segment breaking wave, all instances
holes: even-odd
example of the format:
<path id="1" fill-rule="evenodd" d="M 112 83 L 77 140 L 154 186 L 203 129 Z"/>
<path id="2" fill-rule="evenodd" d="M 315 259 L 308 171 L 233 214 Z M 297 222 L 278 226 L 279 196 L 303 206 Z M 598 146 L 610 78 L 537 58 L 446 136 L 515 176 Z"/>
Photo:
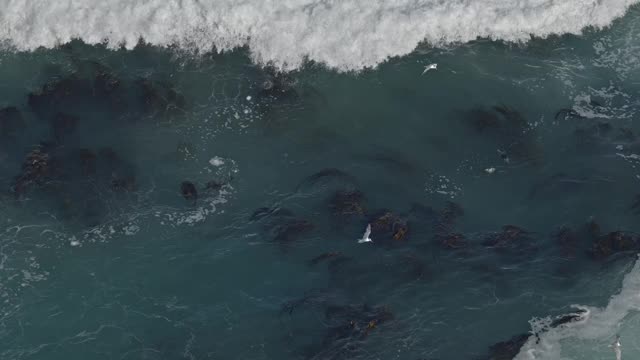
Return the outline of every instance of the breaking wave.
<path id="1" fill-rule="evenodd" d="M 178 46 L 184 49 L 202 52 L 211 50 L 224 51 L 247 45 L 254 61 L 261 64 L 271 64 L 283 70 L 294 70 L 308 59 L 342 71 L 373 67 L 391 57 L 408 54 L 422 42 L 435 46 L 471 41 L 480 37 L 510 41 L 527 41 L 531 36 L 544 37 L 554 34 L 578 34 L 587 27 L 600 28 L 608 26 L 614 19 L 621 17 L 636 0 L 495 0 L 490 2 L 478 0 L 319 0 L 150 0 L 139 2 L 124 0 L 80 0 L 55 2 L 39 0 L 0 0 L 0 42 L 18 51 L 29 51 L 42 47 L 50 48 L 77 38 L 91 44 L 104 43 L 111 48 L 134 48 L 141 40 L 159 46 Z"/>

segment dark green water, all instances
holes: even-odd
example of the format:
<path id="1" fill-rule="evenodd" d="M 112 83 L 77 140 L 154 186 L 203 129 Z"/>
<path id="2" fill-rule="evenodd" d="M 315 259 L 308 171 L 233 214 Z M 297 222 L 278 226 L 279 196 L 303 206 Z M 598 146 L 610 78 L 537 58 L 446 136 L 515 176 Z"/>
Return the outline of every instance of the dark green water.
<path id="1" fill-rule="evenodd" d="M 640 275 L 633 266 L 640 243 L 638 235 L 640 142 L 638 120 L 640 81 L 638 8 L 607 29 L 514 45 L 484 40 L 439 50 L 424 47 L 359 73 L 342 73 L 312 64 L 281 75 L 253 63 L 246 50 L 195 56 L 152 46 L 117 51 L 75 42 L 53 49 L 0 53 L 0 129 L 0 220 L 0 359 L 466 359 L 509 358 L 516 355 L 489 353 L 491 345 L 531 330 L 530 319 L 570 313 L 573 303 L 592 307 L 583 323 L 549 331 L 523 358 L 554 359 L 615 358 L 608 345 L 619 332 L 627 359 L 639 352 L 637 313 Z M 368 222 L 374 224 L 373 243 L 357 244 Z M 424 66 L 436 62 L 439 68 L 421 75 Z M 184 182 L 193 183 L 198 193 L 196 200 Z M 324 253 L 333 253 L 315 264 L 309 262 Z"/>

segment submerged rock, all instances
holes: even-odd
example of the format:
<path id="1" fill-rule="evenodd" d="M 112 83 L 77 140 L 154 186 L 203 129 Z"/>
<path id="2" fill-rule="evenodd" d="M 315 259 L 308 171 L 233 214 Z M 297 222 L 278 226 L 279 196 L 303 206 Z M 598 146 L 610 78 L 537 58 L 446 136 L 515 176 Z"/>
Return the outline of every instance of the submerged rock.
<path id="1" fill-rule="evenodd" d="M 632 146 L 637 142 L 637 137 L 632 129 L 624 127 L 615 127 L 610 122 L 599 121 L 593 122 L 585 120 L 580 126 L 576 128 L 573 134 L 577 145 L 581 152 L 585 152 L 597 150 L 603 148 L 613 147 L 615 145 L 621 146 L 628 145 Z"/>
<path id="2" fill-rule="evenodd" d="M 105 67 L 97 63 L 98 67 L 95 73 L 93 80 L 93 84 L 95 95 L 100 96 L 106 96 L 111 98 L 119 94 L 121 90 L 122 84 L 121 80 L 118 78 Z"/>
<path id="3" fill-rule="evenodd" d="M 23 195 L 31 185 L 42 185 L 51 174 L 50 155 L 44 151 L 43 147 L 39 146 L 30 151 L 27 155 L 22 166 L 21 173 L 15 178 L 13 188 L 14 193 L 18 196 Z"/>
<path id="4" fill-rule="evenodd" d="M 373 216 L 369 221 L 371 227 L 372 235 L 378 237 L 381 233 L 385 233 L 390 231 L 394 222 L 395 222 L 396 218 L 391 212 L 385 211 L 381 215 Z"/>
<path id="5" fill-rule="evenodd" d="M 62 142 L 67 136 L 72 134 L 76 130 L 79 119 L 75 116 L 58 112 L 52 120 L 52 126 L 55 140 L 58 142 Z"/>
<path id="6" fill-rule="evenodd" d="M 186 101 L 183 95 L 180 93 L 170 85 L 162 82 L 155 82 L 150 79 L 142 78 L 137 80 L 136 84 L 140 90 L 140 96 L 144 111 L 149 114 L 158 113 L 169 116 L 182 114 L 186 109 Z"/>
<path id="7" fill-rule="evenodd" d="M 290 210 L 285 208 L 277 207 L 260 207 L 254 211 L 250 217 L 250 221 L 257 221 L 269 217 L 293 217 L 294 213 Z"/>
<path id="8" fill-rule="evenodd" d="M 573 258 L 575 257 L 577 252 L 577 248 L 579 241 L 578 235 L 571 229 L 567 227 L 561 227 L 553 236 L 556 244 L 560 247 L 561 251 L 562 257 L 566 259 Z"/>
<path id="9" fill-rule="evenodd" d="M 332 259 L 329 263 L 327 267 L 329 271 L 333 276 L 337 275 L 339 271 L 343 268 L 343 266 L 353 261 L 354 259 L 355 258 L 341 255 Z"/>
<path id="10" fill-rule="evenodd" d="M 466 237 L 461 233 L 455 232 L 454 228 L 459 218 L 464 215 L 464 210 L 459 204 L 449 201 L 448 201 L 442 211 L 441 210 L 436 219 L 434 229 L 436 233 L 434 237 L 437 243 L 439 243 L 444 249 L 459 249 L 467 247 L 468 243 Z"/>
<path id="11" fill-rule="evenodd" d="M 392 229 L 393 233 L 393 240 L 397 241 L 406 240 L 409 230 L 409 228 L 407 222 L 403 220 L 398 220 L 400 221 L 395 222 Z"/>
<path id="12" fill-rule="evenodd" d="M 640 194 L 638 195 L 636 195 L 632 202 L 631 209 L 634 213 L 639 214 L 640 214 Z"/>
<path id="13" fill-rule="evenodd" d="M 418 171 L 418 167 L 409 160 L 408 160 L 404 154 L 390 150 L 384 150 L 377 149 L 371 154 L 364 157 L 366 159 L 382 166 L 387 169 L 392 173 L 396 175 L 400 174 L 411 175 L 416 175 Z"/>
<path id="14" fill-rule="evenodd" d="M 522 347 L 532 335 L 532 334 L 524 333 L 515 336 L 506 341 L 496 343 L 489 347 L 489 355 L 486 360 L 513 360 L 520 351 Z M 558 316 L 554 318 L 552 322 L 549 324 L 549 328 L 555 328 L 566 325 L 575 321 L 581 320 L 586 311 L 582 309 L 578 309 L 575 312 Z M 540 343 L 540 333 L 533 334 L 534 335 L 537 343 Z"/>
<path id="15" fill-rule="evenodd" d="M 439 217 L 439 213 L 434 209 L 432 207 L 428 206 L 415 202 L 411 204 L 409 211 L 409 216 L 413 219 L 422 221 L 433 222 Z"/>
<path id="16" fill-rule="evenodd" d="M 133 192 L 136 188 L 136 177 L 134 169 L 124 158 L 120 157 L 114 149 L 110 148 L 104 148 L 100 150 L 98 155 L 100 164 L 98 174 L 102 178 L 106 177 L 110 178 L 111 185 L 110 186 L 113 191 L 120 192 Z"/>
<path id="17" fill-rule="evenodd" d="M 309 265 L 313 266 L 323 261 L 335 258 L 340 256 L 343 254 L 340 252 L 329 252 L 318 255 L 309 261 Z"/>
<path id="18" fill-rule="evenodd" d="M 403 255 L 399 257 L 400 262 L 399 264 L 402 268 L 401 273 L 404 278 L 411 281 L 423 279 L 430 276 L 428 271 L 427 266 L 424 262 L 416 256 L 411 254 Z"/>
<path id="19" fill-rule="evenodd" d="M 195 151 L 192 144 L 191 144 L 187 142 L 181 142 L 177 145 L 176 152 L 180 160 L 191 160 L 195 159 Z"/>
<path id="20" fill-rule="evenodd" d="M 487 236 L 483 242 L 484 246 L 496 248 L 502 248 L 513 245 L 517 245 L 517 243 L 525 241 L 530 242 L 531 240 L 530 233 L 519 227 L 512 225 L 504 225 L 501 232 L 500 232 Z"/>
<path id="21" fill-rule="evenodd" d="M 614 136 L 613 140 L 623 142 L 630 143 L 637 141 L 637 137 L 631 128 L 620 128 L 615 136 Z"/>
<path id="22" fill-rule="evenodd" d="M 219 191 L 223 187 L 224 183 L 214 180 L 210 180 L 212 181 L 208 181 L 205 186 L 205 190 L 214 191 Z"/>
<path id="23" fill-rule="evenodd" d="M 315 289 L 309 291 L 305 291 L 305 294 L 301 297 L 284 303 L 281 308 L 281 315 L 285 313 L 292 316 L 294 311 L 304 306 L 323 302 L 324 294 L 321 290 Z"/>
<path id="24" fill-rule="evenodd" d="M 26 127 L 24 119 L 20 111 L 15 107 L 11 106 L 0 109 L 0 141 L 4 138 L 12 138 L 16 136 L 18 132 L 22 131 Z"/>
<path id="25" fill-rule="evenodd" d="M 526 342 L 530 335 L 528 334 L 521 334 L 517 335 L 506 341 L 500 342 L 490 346 L 489 351 L 489 356 L 486 360 L 512 360 L 519 352 L 521 348 Z"/>
<path id="26" fill-rule="evenodd" d="M 284 245 L 295 241 L 299 239 L 299 237 L 313 230 L 315 226 L 310 222 L 306 220 L 300 219 L 288 219 L 283 223 L 276 226 L 275 230 L 275 234 L 274 241 L 275 241 Z"/>
<path id="27" fill-rule="evenodd" d="M 187 181 L 183 181 L 181 184 L 180 190 L 181 194 L 185 199 L 189 201 L 194 202 L 196 201 L 198 197 L 198 193 L 195 185 L 191 182 Z"/>
<path id="28" fill-rule="evenodd" d="M 80 108 L 109 115 L 122 114 L 132 109 L 126 106 L 126 98 L 129 89 L 124 87 L 122 82 L 108 67 L 92 60 L 81 60 L 73 57 L 73 74 L 64 74 L 64 69 L 56 67 L 46 74 L 51 78 L 40 88 L 30 93 L 27 100 L 29 107 L 38 115 L 44 119 L 57 112 L 66 112 L 71 108 Z"/>
<path id="29" fill-rule="evenodd" d="M 328 321 L 334 321 L 341 322 L 344 320 L 354 321 L 355 325 L 362 330 L 366 330 L 373 321 L 376 324 L 381 324 L 394 318 L 394 316 L 391 310 L 388 306 L 382 306 L 372 307 L 366 304 L 360 305 L 328 305 L 325 309 L 325 319 Z M 358 325 L 366 325 L 363 327 L 357 326 Z"/>
<path id="30" fill-rule="evenodd" d="M 381 326 L 395 317 L 388 306 L 370 307 L 365 304 L 361 306 L 353 305 L 344 306 L 332 305 L 326 307 L 325 314 L 325 319 L 330 326 L 327 330 L 323 339 L 321 349 L 316 356 L 323 359 L 322 354 L 327 353 L 334 353 L 337 346 L 346 356 L 357 348 L 355 347 L 344 349 L 345 340 L 349 344 L 353 339 L 356 343 L 367 337 L 372 332 Z"/>
<path id="31" fill-rule="evenodd" d="M 309 176 L 299 183 L 296 189 L 299 191 L 302 189 L 316 186 L 320 183 L 327 182 L 333 180 L 344 183 L 352 184 L 356 184 L 356 179 L 349 174 L 341 170 L 334 168 L 328 168 L 320 171 Z"/>
<path id="32" fill-rule="evenodd" d="M 72 74 L 64 77 L 52 79 L 42 86 L 42 88 L 28 95 L 28 105 L 38 114 L 42 116 L 48 113 L 56 112 L 53 110 L 62 110 L 76 100 L 85 99 L 92 94 L 92 85 L 90 81 L 82 78 L 76 74 Z"/>
<path id="33" fill-rule="evenodd" d="M 91 175 L 95 175 L 97 167 L 96 164 L 97 158 L 96 154 L 92 151 L 88 149 L 80 149 L 79 152 L 80 166 L 82 175 L 87 176 Z"/>
<path id="34" fill-rule="evenodd" d="M 468 242 L 464 234 L 458 233 L 447 233 L 440 235 L 436 236 L 436 238 L 442 247 L 446 249 L 460 249 L 468 247 Z"/>
<path id="35" fill-rule="evenodd" d="M 556 112 L 555 116 L 554 117 L 555 120 L 560 120 L 579 119 L 583 119 L 585 118 L 573 109 L 571 108 L 563 108 Z"/>
<path id="36" fill-rule="evenodd" d="M 561 315 L 555 318 L 549 326 L 553 328 L 558 327 L 582 319 L 584 314 L 586 314 L 586 310 L 582 309 L 578 309 L 573 313 L 562 315 Z"/>
<path id="37" fill-rule="evenodd" d="M 613 126 L 609 123 L 600 121 L 590 126 L 576 129 L 574 133 L 579 136 L 592 136 L 599 137 L 603 138 L 609 136 L 613 131 Z"/>
<path id="38" fill-rule="evenodd" d="M 382 211 L 379 215 L 375 215 L 369 219 L 372 231 L 371 236 L 377 239 L 375 241 L 382 240 L 396 240 L 394 241 L 406 240 L 409 230 L 408 222 L 389 211 Z"/>
<path id="39" fill-rule="evenodd" d="M 313 230 L 315 226 L 312 222 L 295 216 L 293 212 L 287 209 L 278 207 L 263 207 L 256 210 L 250 217 L 250 221 L 260 222 L 266 238 L 271 238 L 273 242 L 278 243 L 283 251 L 288 249 L 288 246 L 297 241 L 305 235 Z"/>
<path id="40" fill-rule="evenodd" d="M 636 234 L 626 233 L 622 231 L 614 231 L 597 238 L 591 248 L 590 253 L 593 258 L 597 260 L 601 260 L 618 253 L 629 252 L 636 252 L 640 250 L 640 239 Z"/>
<path id="41" fill-rule="evenodd" d="M 451 231 L 455 225 L 458 219 L 464 215 L 464 211 L 462 207 L 458 204 L 450 201 L 448 201 L 443 209 L 440 213 L 437 220 L 436 227 L 436 232 L 440 234 L 446 233 Z"/>
<path id="42" fill-rule="evenodd" d="M 329 199 L 329 208 L 334 216 L 343 219 L 355 216 L 362 216 L 365 214 L 364 203 L 365 198 L 363 193 L 357 190 L 341 190 L 333 194 Z"/>
<path id="43" fill-rule="evenodd" d="M 275 71 L 273 68 L 265 68 L 265 78 L 262 83 L 260 91 L 258 95 L 263 98 L 270 98 L 276 100 L 288 99 L 289 98 L 294 99 L 299 97 L 294 87 L 296 83 L 295 79 L 284 73 Z"/>
<path id="44" fill-rule="evenodd" d="M 534 133 L 534 129 L 520 113 L 510 107 L 502 105 L 498 105 L 490 108 L 476 108 L 468 112 L 464 117 L 464 121 L 471 129 L 480 134 L 487 136 L 494 141 L 504 154 L 505 159 L 514 159 L 535 164 L 539 163 L 542 157 L 543 152 L 537 141 Z"/>
<path id="45" fill-rule="evenodd" d="M 563 195 L 583 189 L 587 185 L 592 184 L 593 180 L 584 176 L 571 176 L 563 172 L 558 172 L 542 180 L 535 183 L 531 188 L 528 195 L 529 200 L 542 196 L 556 196 L 559 194 L 563 194 Z"/>
<path id="46" fill-rule="evenodd" d="M 127 176 L 123 177 L 113 176 L 111 183 L 111 189 L 117 192 L 131 192 L 135 191 L 136 187 L 136 181 L 135 177 L 131 176 Z"/>

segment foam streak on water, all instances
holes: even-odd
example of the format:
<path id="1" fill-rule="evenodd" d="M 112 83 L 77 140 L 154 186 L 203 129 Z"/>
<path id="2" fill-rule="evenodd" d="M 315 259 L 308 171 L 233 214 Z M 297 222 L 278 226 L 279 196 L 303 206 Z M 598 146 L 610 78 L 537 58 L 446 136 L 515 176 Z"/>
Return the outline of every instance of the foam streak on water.
<path id="1" fill-rule="evenodd" d="M 41 0 L 0 0 L 0 40 L 19 50 L 32 50 L 39 47 L 52 47 L 78 37 L 90 44 L 107 42 L 110 47 L 134 47 L 140 39 L 158 46 L 178 45 L 191 50 L 227 50 L 243 46 L 249 46 L 255 62 L 272 64 L 283 69 L 296 69 L 309 59 L 340 70 L 356 70 L 366 67 L 373 67 L 391 57 L 408 54 L 423 40 L 435 46 L 470 41 L 480 37 L 513 41 L 527 41 L 531 35 L 545 37 L 552 34 L 579 33 L 586 27 L 604 28 L 623 13 L 637 0 L 526 0 L 522 1 L 504 0 L 483 1 L 473 0 L 442 1 L 438 0 L 328 0 L 252 0 L 240 2 L 236 0 L 153 0 L 138 2 L 123 0 L 80 0 L 56 2 Z"/>

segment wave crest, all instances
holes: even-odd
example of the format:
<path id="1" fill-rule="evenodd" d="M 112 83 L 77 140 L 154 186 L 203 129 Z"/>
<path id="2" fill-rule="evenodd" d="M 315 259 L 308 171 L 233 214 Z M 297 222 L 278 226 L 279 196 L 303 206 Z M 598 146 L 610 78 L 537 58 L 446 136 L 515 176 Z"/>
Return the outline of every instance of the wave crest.
<path id="1" fill-rule="evenodd" d="M 391 57 L 408 54 L 424 41 L 435 46 L 471 41 L 479 37 L 512 41 L 527 41 L 532 35 L 540 37 L 566 33 L 579 34 L 586 27 L 602 28 L 624 14 L 628 8 L 639 0 L 518 0 L 318 0 L 150 0 L 139 2 L 124 0 L 79 0 L 54 2 L 39 0 L 0 0 L 0 40 L 21 51 L 30 51 L 40 47 L 50 48 L 78 37 L 88 44 L 105 43 L 111 48 L 136 46 L 141 38 L 151 44 L 159 46 L 177 45 L 191 50 L 206 51 L 213 49 L 224 51 L 248 45 L 254 61 L 261 64 L 271 64 L 283 70 L 292 70 L 300 67 L 307 59 L 344 71 L 373 67 Z"/>

